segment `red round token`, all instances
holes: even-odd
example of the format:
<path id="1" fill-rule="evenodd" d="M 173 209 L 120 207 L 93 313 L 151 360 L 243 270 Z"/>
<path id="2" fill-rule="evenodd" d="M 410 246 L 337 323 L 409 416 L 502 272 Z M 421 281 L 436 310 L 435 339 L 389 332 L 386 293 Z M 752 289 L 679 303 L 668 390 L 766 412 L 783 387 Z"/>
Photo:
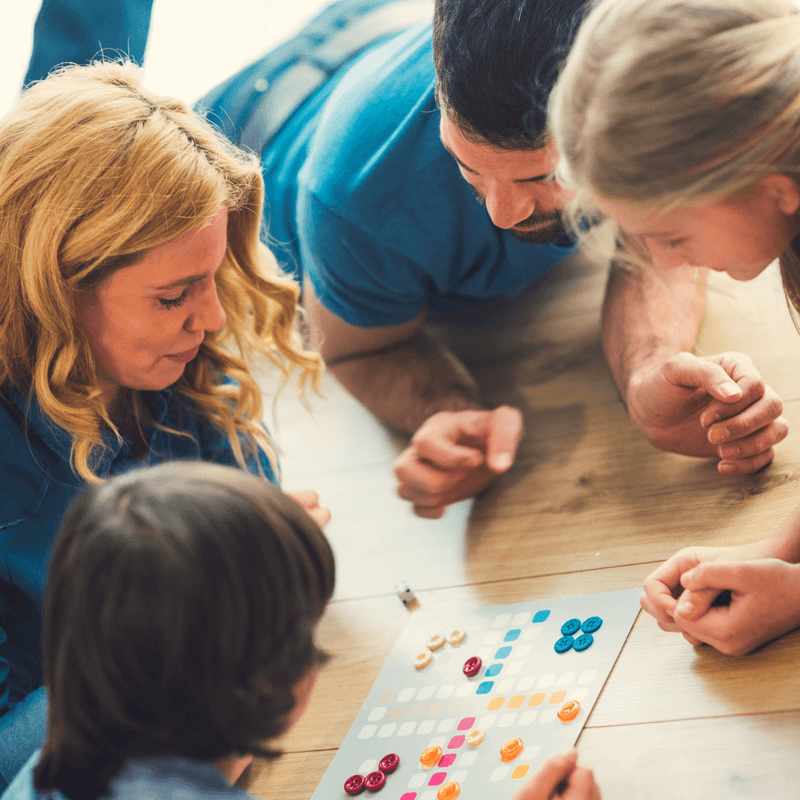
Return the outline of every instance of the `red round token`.
<path id="1" fill-rule="evenodd" d="M 379 769 L 385 774 L 389 774 L 395 771 L 399 765 L 400 761 L 399 755 L 395 753 L 390 753 L 383 757 L 379 763 Z"/>
<path id="2" fill-rule="evenodd" d="M 482 666 L 482 660 L 476 656 L 468 659 L 463 666 L 463 672 L 468 677 L 473 677 L 479 672 Z"/>
<path id="3" fill-rule="evenodd" d="M 363 776 L 359 774 L 354 774 L 345 781 L 344 787 L 345 791 L 348 795 L 358 795 L 365 787 L 365 780 Z"/>
<path id="4" fill-rule="evenodd" d="M 378 770 L 370 773 L 364 778 L 364 787 L 369 791 L 375 792 L 382 788 L 386 782 L 386 776 L 382 771 Z"/>

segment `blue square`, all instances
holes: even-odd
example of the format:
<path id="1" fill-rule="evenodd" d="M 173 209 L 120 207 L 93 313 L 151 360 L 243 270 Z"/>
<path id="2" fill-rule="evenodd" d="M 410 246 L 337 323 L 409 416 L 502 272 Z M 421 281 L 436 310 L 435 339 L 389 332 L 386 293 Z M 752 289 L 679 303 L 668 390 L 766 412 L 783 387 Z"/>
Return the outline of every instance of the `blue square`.
<path id="1" fill-rule="evenodd" d="M 505 635 L 504 640 L 506 642 L 511 642 L 516 641 L 519 637 L 521 633 L 521 629 L 513 629 L 508 631 Z"/>
<path id="2" fill-rule="evenodd" d="M 480 684 L 477 689 L 476 694 L 485 694 L 491 691 L 495 681 L 485 681 Z"/>
<path id="3" fill-rule="evenodd" d="M 534 615 L 532 622 L 537 623 L 544 622 L 548 618 L 550 614 L 550 610 L 540 610 Z"/>
<path id="4" fill-rule="evenodd" d="M 498 649 L 495 655 L 495 659 L 503 659 L 508 657 L 512 650 L 512 646 L 506 646 Z"/>
<path id="5" fill-rule="evenodd" d="M 487 677 L 493 677 L 499 674 L 502 669 L 503 664 L 493 664 L 486 670 L 485 675 Z"/>

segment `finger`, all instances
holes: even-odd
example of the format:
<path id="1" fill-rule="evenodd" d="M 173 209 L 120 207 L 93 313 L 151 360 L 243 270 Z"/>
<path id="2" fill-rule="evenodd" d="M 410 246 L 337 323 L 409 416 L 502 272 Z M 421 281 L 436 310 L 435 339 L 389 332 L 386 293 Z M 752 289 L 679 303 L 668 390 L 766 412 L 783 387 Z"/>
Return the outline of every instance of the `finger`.
<path id="1" fill-rule="evenodd" d="M 491 413 L 488 435 L 486 460 L 489 467 L 493 472 L 500 473 L 510 468 L 513 463 L 519 443 L 523 434 L 523 421 L 521 413 L 515 408 L 507 406 L 500 406 Z"/>
<path id="2" fill-rule="evenodd" d="M 313 508 L 319 505 L 319 496 L 317 492 L 313 490 L 308 489 L 306 490 L 300 490 L 287 493 L 289 497 L 305 509 Z"/>
<path id="3" fill-rule="evenodd" d="M 561 795 L 562 800 L 600 800 L 600 789 L 595 780 L 593 771 L 590 767 L 577 766 L 569 777 L 569 781 L 566 789 Z"/>
<path id="4" fill-rule="evenodd" d="M 434 506 L 430 507 L 421 505 L 413 505 L 413 511 L 418 517 L 428 519 L 438 519 L 443 516 L 446 506 Z"/>
<path id="5" fill-rule="evenodd" d="M 717 430 L 709 431 L 709 442 L 713 436 L 723 442 L 718 447 L 718 453 L 722 459 L 741 459 L 756 456 L 766 451 L 787 437 L 789 429 L 788 423 L 784 418 L 779 417 L 753 433 L 745 433 L 743 428 L 740 432 L 733 423 L 729 428 L 721 429 L 727 432 L 720 436 Z"/>
<path id="6" fill-rule="evenodd" d="M 412 501 L 428 499 L 445 491 L 456 481 L 465 474 L 463 470 L 454 470 L 442 469 L 419 458 L 413 448 L 408 448 L 398 459 L 395 465 L 395 475 L 401 485 L 405 487 L 410 494 L 404 498 Z"/>
<path id="7" fill-rule="evenodd" d="M 513 796 L 513 800 L 544 800 L 551 797 L 557 786 L 571 774 L 575 767 L 578 755 L 576 750 L 572 749 L 555 755 L 548 759 L 531 779 L 525 783 L 521 789 Z"/>
<path id="8" fill-rule="evenodd" d="M 658 600 L 651 597 L 645 591 L 640 598 L 640 604 L 643 609 L 660 623 L 668 624 L 674 622 L 673 612 L 676 601 L 670 594 L 666 597 L 660 595 Z"/>
<path id="9" fill-rule="evenodd" d="M 706 589 L 690 590 L 685 590 L 676 605 L 675 612 L 674 611 L 676 622 L 680 624 L 686 621 L 690 621 L 694 622 L 700 619 L 708 610 L 720 594 L 719 589 L 707 588 Z"/>
<path id="10" fill-rule="evenodd" d="M 432 464 L 443 469 L 469 468 L 478 466 L 484 462 L 485 456 L 481 449 L 457 443 L 458 436 L 466 433 L 465 428 L 458 426 L 453 427 L 420 429 L 412 439 L 412 447 L 418 457 L 427 460 Z"/>
<path id="11" fill-rule="evenodd" d="M 331 514 L 330 509 L 324 506 L 317 506 L 315 507 L 306 509 L 307 512 L 320 528 L 325 527 L 331 518 Z"/>
<path id="12" fill-rule="evenodd" d="M 722 367 L 717 364 L 699 359 L 688 353 L 681 353 L 669 360 L 665 365 L 667 379 L 673 384 L 688 388 L 701 388 L 714 398 L 727 403 L 735 402 L 742 398 L 743 390 Z"/>
<path id="13" fill-rule="evenodd" d="M 699 646 L 705 643 L 705 642 L 699 639 L 684 631 L 682 631 L 683 638 L 689 643 L 694 646 Z"/>
<path id="14" fill-rule="evenodd" d="M 773 461 L 775 453 L 773 448 L 770 449 L 752 458 L 746 459 L 726 459 L 719 462 L 716 468 L 720 474 L 727 477 L 738 475 L 752 474 L 756 472 Z"/>
<path id="15" fill-rule="evenodd" d="M 738 591 L 745 591 L 748 587 L 748 575 L 752 574 L 752 569 L 758 569 L 760 559 L 752 562 L 732 561 L 721 561 L 701 563 L 685 573 L 682 579 L 686 589 L 697 593 L 705 589 L 714 589 L 718 593 L 725 590 Z"/>

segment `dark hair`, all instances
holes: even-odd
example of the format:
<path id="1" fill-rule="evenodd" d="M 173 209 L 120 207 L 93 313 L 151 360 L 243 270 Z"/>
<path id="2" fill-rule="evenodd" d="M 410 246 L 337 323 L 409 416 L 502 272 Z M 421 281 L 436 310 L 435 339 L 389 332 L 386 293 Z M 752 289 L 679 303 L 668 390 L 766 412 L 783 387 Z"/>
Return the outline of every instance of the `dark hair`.
<path id="1" fill-rule="evenodd" d="M 519 150 L 539 148 L 546 144 L 547 101 L 561 63 L 566 56 L 588 0 L 435 0 L 433 49 L 436 72 L 436 94 L 440 106 L 468 139 L 491 144 L 504 149 Z"/>
<path id="2" fill-rule="evenodd" d="M 325 659 L 313 642 L 313 629 L 333 591 L 334 563 L 331 547 L 316 524 L 296 503 L 266 481 L 241 470 L 206 463 L 174 462 L 133 472 L 84 492 L 68 509 L 54 549 L 46 588 L 43 633 L 44 680 L 49 694 L 48 734 L 33 780 L 37 790 L 58 789 L 73 800 L 93 800 L 107 793 L 109 781 L 129 757 L 170 754 L 206 761 L 234 754 L 280 755 L 263 743 L 282 732 L 295 700 L 293 688 L 311 667 Z"/>

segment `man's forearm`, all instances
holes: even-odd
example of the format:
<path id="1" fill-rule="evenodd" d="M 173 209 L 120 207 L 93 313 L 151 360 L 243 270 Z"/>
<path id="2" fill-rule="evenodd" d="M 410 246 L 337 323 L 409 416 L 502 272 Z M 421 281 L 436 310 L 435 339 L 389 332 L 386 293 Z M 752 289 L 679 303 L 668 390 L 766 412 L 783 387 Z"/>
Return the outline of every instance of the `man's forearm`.
<path id="1" fill-rule="evenodd" d="M 658 273 L 611 264 L 603 310 L 603 347 L 612 374 L 623 400 L 627 405 L 627 392 L 631 376 L 643 367 L 660 363 L 676 353 L 693 349 L 705 308 L 705 270 L 694 268 L 675 269 Z"/>
<path id="2" fill-rule="evenodd" d="M 344 386 L 355 397 L 378 418 L 401 431 L 412 434 L 431 416 L 440 411 L 456 411 L 486 408 L 480 401 L 477 387 L 467 370 L 455 356 L 436 342 L 424 331 L 417 331 L 411 338 L 366 354 L 360 353 L 329 361 L 328 368 Z"/>

